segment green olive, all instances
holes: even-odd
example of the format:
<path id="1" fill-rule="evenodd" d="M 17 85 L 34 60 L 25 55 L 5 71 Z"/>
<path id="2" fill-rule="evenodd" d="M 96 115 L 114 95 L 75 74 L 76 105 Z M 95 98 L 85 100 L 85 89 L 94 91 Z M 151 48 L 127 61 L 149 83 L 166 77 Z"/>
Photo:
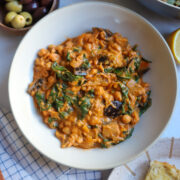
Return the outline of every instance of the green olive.
<path id="1" fill-rule="evenodd" d="M 13 1 L 6 3 L 6 5 L 5 6 L 7 11 L 13 11 L 18 13 L 21 12 L 23 7 L 22 4 L 21 4 L 17 1 Z"/>
<path id="2" fill-rule="evenodd" d="M 10 23 L 17 14 L 16 12 L 10 11 L 12 12 L 8 12 L 5 17 L 5 22 L 6 24 L 10 24 Z"/>
<path id="3" fill-rule="evenodd" d="M 11 22 L 12 27 L 16 29 L 20 29 L 24 27 L 26 23 L 25 18 L 21 15 L 16 15 Z"/>
<path id="4" fill-rule="evenodd" d="M 21 12 L 20 15 L 21 15 L 25 18 L 26 24 L 24 25 L 28 25 L 27 26 L 32 24 L 32 19 L 33 21 L 32 16 L 30 13 L 23 11 L 25 12 Z"/>

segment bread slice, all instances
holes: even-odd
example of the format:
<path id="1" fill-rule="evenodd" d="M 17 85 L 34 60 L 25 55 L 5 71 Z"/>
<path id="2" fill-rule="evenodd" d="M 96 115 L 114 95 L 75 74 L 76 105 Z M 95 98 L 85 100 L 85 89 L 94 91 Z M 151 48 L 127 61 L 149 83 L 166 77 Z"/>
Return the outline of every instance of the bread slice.
<path id="1" fill-rule="evenodd" d="M 145 180 L 180 180 L 180 170 L 179 170 L 173 165 L 171 165 L 165 162 L 153 161 L 150 164 L 150 168 L 146 176 Z"/>

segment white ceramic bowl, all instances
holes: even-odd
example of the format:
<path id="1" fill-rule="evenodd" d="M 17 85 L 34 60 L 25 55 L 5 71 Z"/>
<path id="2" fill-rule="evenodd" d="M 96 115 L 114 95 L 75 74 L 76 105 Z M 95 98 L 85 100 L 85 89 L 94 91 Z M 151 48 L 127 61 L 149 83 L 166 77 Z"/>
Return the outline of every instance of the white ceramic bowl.
<path id="1" fill-rule="evenodd" d="M 148 22 L 143 18 L 137 14 L 123 7 L 112 4 L 97 2 L 86 2 L 59 9 L 48 15 L 37 23 L 25 36 L 18 48 L 14 57 L 10 72 L 9 81 L 9 95 L 12 111 L 19 127 L 24 135 L 36 149 L 54 161 L 73 167 L 85 169 L 106 169 L 116 167 L 133 159 L 142 152 L 159 137 L 170 119 L 175 104 L 177 89 L 177 82 L 175 66 L 172 55 L 165 41 L 158 31 Z M 26 93 L 28 85 L 32 80 L 33 74 L 33 64 L 36 57 L 37 53 L 40 48 L 45 48 L 50 44 L 58 44 L 62 42 L 68 37 L 76 36 L 87 31 L 96 26 L 110 29 L 113 32 L 118 32 L 129 39 L 130 44 L 138 43 L 140 50 L 145 58 L 152 60 L 151 70 L 147 74 L 146 79 L 152 86 L 152 106 L 142 117 L 139 123 L 135 128 L 133 136 L 125 142 L 107 149 L 96 149 L 86 150 L 75 148 L 70 148 L 64 149 L 60 148 L 59 140 L 54 135 L 54 131 L 50 129 L 43 123 L 41 118 L 35 109 L 32 98 Z"/>
<path id="2" fill-rule="evenodd" d="M 137 0 L 141 3 L 148 8 L 164 16 L 176 18 L 180 18 L 180 7 L 175 6 L 168 3 L 164 2 L 160 0 Z"/>

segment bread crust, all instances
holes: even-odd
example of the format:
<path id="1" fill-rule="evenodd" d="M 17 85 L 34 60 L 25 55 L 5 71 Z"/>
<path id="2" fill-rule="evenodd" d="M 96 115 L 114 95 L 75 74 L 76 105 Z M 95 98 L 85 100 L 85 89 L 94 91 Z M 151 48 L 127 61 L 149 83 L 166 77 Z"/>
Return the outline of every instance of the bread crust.
<path id="1" fill-rule="evenodd" d="M 180 170 L 175 167 L 175 165 L 172 165 L 166 162 L 160 162 L 155 160 L 150 163 L 150 168 L 146 176 L 145 180 L 162 180 L 160 179 L 167 180 L 180 180 Z"/>

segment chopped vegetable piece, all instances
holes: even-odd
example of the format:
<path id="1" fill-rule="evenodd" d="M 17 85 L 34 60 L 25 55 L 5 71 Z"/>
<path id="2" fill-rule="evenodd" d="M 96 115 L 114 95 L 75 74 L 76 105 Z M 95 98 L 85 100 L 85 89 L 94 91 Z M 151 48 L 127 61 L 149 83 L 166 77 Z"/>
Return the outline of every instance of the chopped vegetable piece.
<path id="1" fill-rule="evenodd" d="M 106 55 L 102 56 L 101 56 L 98 61 L 101 63 L 103 63 L 107 61 L 108 61 L 108 56 L 104 56 Z"/>
<path id="2" fill-rule="evenodd" d="M 122 102 L 118 101 L 113 101 L 111 106 L 110 104 L 106 109 L 105 107 L 104 112 L 105 116 L 112 117 L 116 117 L 120 115 L 121 108 L 122 106 Z"/>
<path id="3" fill-rule="evenodd" d="M 153 62 L 142 57 L 142 60 L 148 63 L 152 63 Z"/>

